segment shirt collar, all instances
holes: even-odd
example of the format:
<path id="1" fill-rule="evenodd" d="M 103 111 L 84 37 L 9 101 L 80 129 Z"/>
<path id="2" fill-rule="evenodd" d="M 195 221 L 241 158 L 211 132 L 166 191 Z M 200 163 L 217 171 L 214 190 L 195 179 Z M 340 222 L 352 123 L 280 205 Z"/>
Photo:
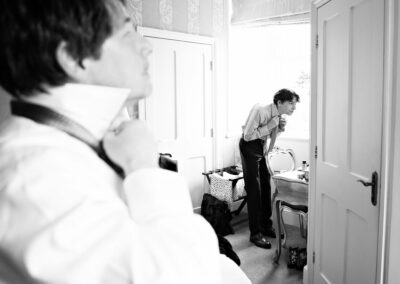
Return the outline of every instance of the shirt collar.
<path id="1" fill-rule="evenodd" d="M 273 103 L 271 105 L 271 111 L 272 117 L 278 116 L 279 114 L 279 112 L 276 105 Z"/>
<path id="2" fill-rule="evenodd" d="M 101 140 L 116 118 L 120 118 L 125 103 L 130 92 L 129 89 L 116 88 L 100 86 L 69 83 L 62 86 L 49 89 L 47 94 L 43 93 L 25 100 L 30 102 L 48 107 L 68 117 L 83 126 L 94 135 L 97 139 Z"/>

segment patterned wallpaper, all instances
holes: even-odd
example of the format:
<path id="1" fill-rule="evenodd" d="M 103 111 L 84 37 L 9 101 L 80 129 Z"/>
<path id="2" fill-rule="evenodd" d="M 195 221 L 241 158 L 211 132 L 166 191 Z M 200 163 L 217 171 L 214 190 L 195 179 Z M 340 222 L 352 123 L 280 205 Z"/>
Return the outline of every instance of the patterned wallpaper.
<path id="1" fill-rule="evenodd" d="M 223 15 L 224 4 L 224 0 L 214 0 L 213 3 L 213 11 L 215 11 L 213 14 L 213 29 L 216 34 L 223 32 L 224 20 Z"/>
<path id="2" fill-rule="evenodd" d="M 200 12 L 199 8 L 200 4 L 199 0 L 188 0 L 188 16 L 187 14 L 188 19 L 188 23 L 187 28 L 188 26 L 188 33 L 197 34 L 201 33 L 200 32 Z"/>
<path id="3" fill-rule="evenodd" d="M 173 9 L 172 0 L 159 0 L 159 7 L 160 23 L 160 27 L 161 29 L 172 30 L 172 23 L 173 17 L 172 13 Z"/>
<path id="4" fill-rule="evenodd" d="M 127 7 L 130 15 L 135 23 L 140 26 L 142 25 L 142 0 L 131 0 L 127 1 Z"/>
<path id="5" fill-rule="evenodd" d="M 224 28 L 224 0 L 127 0 L 127 5 L 130 15 L 139 26 L 149 27 L 202 35 L 209 36 L 217 36 L 223 32 Z"/>

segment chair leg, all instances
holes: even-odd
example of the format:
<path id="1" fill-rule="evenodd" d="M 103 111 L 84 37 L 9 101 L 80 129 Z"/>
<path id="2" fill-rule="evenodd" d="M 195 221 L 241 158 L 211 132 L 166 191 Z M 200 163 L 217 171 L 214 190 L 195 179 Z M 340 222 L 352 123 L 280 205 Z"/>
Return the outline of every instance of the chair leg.
<path id="1" fill-rule="evenodd" d="M 284 223 L 283 216 L 284 206 L 281 205 L 280 208 L 280 221 L 282 225 L 282 228 L 284 237 L 283 241 L 281 245 L 282 246 L 286 248 L 286 244 L 287 236 L 286 228 Z"/>
<path id="2" fill-rule="evenodd" d="M 277 247 L 273 261 L 277 264 L 279 263 L 279 259 L 281 254 L 281 225 L 280 204 L 280 200 L 276 201 L 275 206 L 276 211 L 278 228 L 277 239 Z"/>
<path id="3" fill-rule="evenodd" d="M 304 234 L 304 220 L 302 215 L 300 214 L 297 216 L 299 217 L 300 231 L 301 237 L 305 238 L 303 237 L 305 237 Z"/>
<path id="4" fill-rule="evenodd" d="M 305 212 L 303 216 L 302 214 L 302 236 L 303 238 L 307 238 L 307 232 L 308 228 L 307 224 L 308 220 L 308 214 L 306 213 Z"/>

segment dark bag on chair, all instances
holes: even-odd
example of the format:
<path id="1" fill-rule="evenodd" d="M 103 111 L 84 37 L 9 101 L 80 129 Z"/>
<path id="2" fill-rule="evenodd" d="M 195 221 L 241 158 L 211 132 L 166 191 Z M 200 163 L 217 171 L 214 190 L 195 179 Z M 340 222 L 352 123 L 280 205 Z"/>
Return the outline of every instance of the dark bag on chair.
<path id="1" fill-rule="evenodd" d="M 217 234 L 224 236 L 235 233 L 230 223 L 232 218 L 230 210 L 227 203 L 218 199 L 210 194 L 206 193 L 203 196 L 201 207 L 201 214 L 211 225 L 214 229 Z"/>

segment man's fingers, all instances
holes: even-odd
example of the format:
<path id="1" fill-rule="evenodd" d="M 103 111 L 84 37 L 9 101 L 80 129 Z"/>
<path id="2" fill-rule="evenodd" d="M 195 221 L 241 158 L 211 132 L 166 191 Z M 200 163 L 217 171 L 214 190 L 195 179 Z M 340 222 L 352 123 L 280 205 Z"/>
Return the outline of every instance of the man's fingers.
<path id="1" fill-rule="evenodd" d="M 124 122 L 114 131 L 107 134 L 104 138 L 104 147 L 107 154 L 112 160 L 124 168 L 125 172 L 128 173 L 136 169 L 147 167 L 156 167 L 158 154 L 157 149 L 157 144 L 154 136 L 145 123 L 141 121 L 130 121 Z"/>

